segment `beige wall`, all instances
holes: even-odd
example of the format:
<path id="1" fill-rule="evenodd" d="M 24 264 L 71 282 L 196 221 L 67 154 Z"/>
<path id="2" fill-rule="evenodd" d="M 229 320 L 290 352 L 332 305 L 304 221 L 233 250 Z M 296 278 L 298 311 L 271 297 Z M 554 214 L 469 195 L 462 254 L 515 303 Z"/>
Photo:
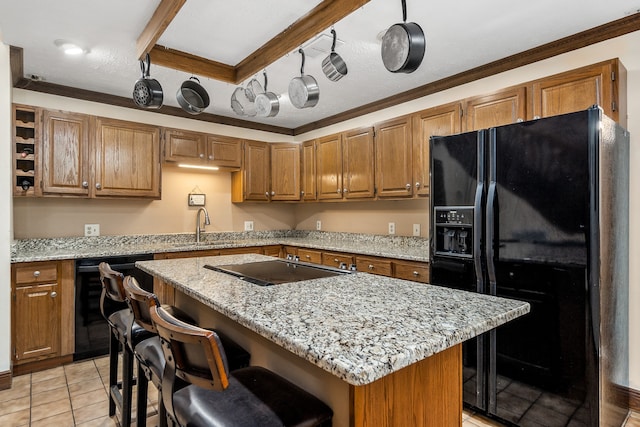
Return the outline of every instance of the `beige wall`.
<path id="1" fill-rule="evenodd" d="M 159 202 L 51 200 L 15 200 L 14 230 L 16 237 L 34 237 L 44 233 L 48 235 L 80 235 L 85 222 L 100 222 L 104 234 L 126 234 L 191 231 L 195 225 L 195 213 L 186 207 L 185 196 L 196 184 L 207 194 L 207 208 L 215 213 L 210 230 L 241 230 L 244 219 L 254 219 L 256 229 L 285 228 L 315 229 L 315 221 L 320 218 L 324 230 L 385 234 L 388 222 L 396 222 L 398 234 L 411 235 L 411 223 L 422 224 L 422 235 L 427 236 L 426 201 L 330 203 L 267 205 L 232 205 L 227 192 L 229 179 L 227 174 L 216 174 L 205 177 L 167 170 L 163 178 L 163 200 Z M 306 134 L 294 138 L 165 116 L 144 111 L 119 108 L 15 89 L 13 93 L 15 102 L 163 125 L 270 141 L 304 141 L 318 136 L 366 125 L 370 125 L 378 121 L 487 92 L 616 57 L 620 58 L 628 71 L 628 128 L 631 133 L 631 164 L 640 164 L 640 98 L 632 95 L 640 93 L 640 31 L 458 87 Z M 640 259 L 640 193 L 636 190 L 640 185 L 640 168 L 631 167 L 630 216 L 630 260 Z M 630 386 L 640 390 L 640 312 L 630 309 Z M 631 308 L 640 298 L 640 264 L 630 262 L 630 294 Z M 128 215 L 121 215 L 123 209 Z M 10 199 L 10 193 L 4 196 Z"/>

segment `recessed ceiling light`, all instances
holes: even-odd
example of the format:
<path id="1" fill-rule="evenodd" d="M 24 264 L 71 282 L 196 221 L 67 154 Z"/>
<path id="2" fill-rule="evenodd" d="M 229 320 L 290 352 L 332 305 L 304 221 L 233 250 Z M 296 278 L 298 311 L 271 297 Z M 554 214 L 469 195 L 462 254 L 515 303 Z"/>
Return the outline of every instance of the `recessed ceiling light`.
<path id="1" fill-rule="evenodd" d="M 54 41 L 55 45 L 62 50 L 65 54 L 70 55 L 78 55 L 83 54 L 87 52 L 87 50 L 78 45 L 68 41 L 60 39 Z"/>

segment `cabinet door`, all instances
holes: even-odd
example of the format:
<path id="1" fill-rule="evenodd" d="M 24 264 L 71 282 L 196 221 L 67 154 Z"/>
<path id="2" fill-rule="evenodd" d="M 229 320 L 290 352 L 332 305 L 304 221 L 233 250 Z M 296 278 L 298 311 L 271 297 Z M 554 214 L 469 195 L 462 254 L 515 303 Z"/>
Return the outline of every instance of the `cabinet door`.
<path id="1" fill-rule="evenodd" d="M 430 177 L 429 173 L 430 165 L 429 149 L 431 136 L 445 136 L 461 132 L 461 107 L 459 102 L 432 108 L 416 113 L 412 116 L 413 144 L 413 175 L 414 195 L 421 196 L 428 196 L 430 189 Z"/>
<path id="2" fill-rule="evenodd" d="M 317 192 L 319 200 L 328 199 L 342 199 L 343 180 L 342 171 L 342 139 L 340 134 L 335 134 L 321 138 L 317 140 L 316 160 L 317 174 Z"/>
<path id="3" fill-rule="evenodd" d="M 306 201 L 317 200 L 316 177 L 316 143 L 314 139 L 310 141 L 307 141 L 302 144 L 301 157 L 302 157 L 301 164 L 302 171 L 301 180 L 302 199 Z"/>
<path id="4" fill-rule="evenodd" d="M 217 166 L 239 168 L 241 165 L 242 141 L 235 138 L 215 135 L 209 135 L 207 138 L 207 159 L 210 164 Z"/>
<path id="5" fill-rule="evenodd" d="M 271 200 L 284 200 L 295 201 L 300 200 L 300 144 L 290 143 L 277 143 L 270 144 L 271 156 Z"/>
<path id="6" fill-rule="evenodd" d="M 623 76 L 618 69 L 618 61 L 608 61 L 608 62 L 596 64 L 556 75 L 536 81 L 532 84 L 533 111 L 529 118 L 546 117 L 584 110 L 596 104 L 602 107 L 604 114 L 619 122 L 619 103 L 615 91 L 617 80 L 622 81 Z"/>
<path id="7" fill-rule="evenodd" d="M 412 197 L 412 143 L 411 116 L 404 116 L 376 124 L 375 129 L 376 176 L 377 197 Z"/>
<path id="8" fill-rule="evenodd" d="M 59 194 L 85 196 L 89 195 L 90 172 L 88 155 L 89 151 L 89 135 L 90 117 L 83 114 L 47 110 L 43 111 L 42 167 L 42 194 Z"/>
<path id="9" fill-rule="evenodd" d="M 95 183 L 93 191 L 95 197 L 135 197 L 160 198 L 160 181 L 161 171 L 160 166 L 159 129 L 153 126 L 102 118 L 98 118 L 97 123 L 95 146 Z"/>
<path id="10" fill-rule="evenodd" d="M 244 177 L 243 187 L 245 200 L 268 201 L 270 188 L 269 147 L 267 143 L 258 141 L 245 141 L 244 150 L 244 167 L 243 171 Z"/>
<path id="11" fill-rule="evenodd" d="M 343 140 L 342 161 L 343 169 L 343 196 L 348 199 L 355 198 L 373 198 L 375 194 L 374 167 L 374 137 L 373 128 L 364 128 L 343 133 Z"/>
<path id="12" fill-rule="evenodd" d="M 15 288 L 14 315 L 14 342 L 15 350 L 14 357 L 17 362 L 30 359 L 37 359 L 59 355 L 60 333 L 60 299 L 57 295 L 58 287 L 56 283 Z"/>
<path id="13" fill-rule="evenodd" d="M 164 133 L 164 139 L 165 161 L 187 161 L 199 163 L 205 160 L 206 152 L 205 135 L 197 132 L 189 132 L 173 129 L 166 129 Z"/>
<path id="14" fill-rule="evenodd" d="M 465 99 L 464 113 L 466 116 L 464 130 L 469 131 L 484 129 L 492 127 L 514 123 L 520 120 L 526 120 L 526 100 L 525 95 L 526 91 L 524 86 L 509 88 L 491 94 Z"/>

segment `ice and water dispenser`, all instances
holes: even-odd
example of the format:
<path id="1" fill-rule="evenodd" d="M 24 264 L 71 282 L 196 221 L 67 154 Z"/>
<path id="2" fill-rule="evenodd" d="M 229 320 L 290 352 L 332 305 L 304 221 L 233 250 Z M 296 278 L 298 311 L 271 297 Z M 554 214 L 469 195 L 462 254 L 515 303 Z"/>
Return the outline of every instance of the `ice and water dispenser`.
<path id="1" fill-rule="evenodd" d="M 435 254 L 469 258 L 473 256 L 473 207 L 436 207 L 434 212 L 435 216 Z"/>

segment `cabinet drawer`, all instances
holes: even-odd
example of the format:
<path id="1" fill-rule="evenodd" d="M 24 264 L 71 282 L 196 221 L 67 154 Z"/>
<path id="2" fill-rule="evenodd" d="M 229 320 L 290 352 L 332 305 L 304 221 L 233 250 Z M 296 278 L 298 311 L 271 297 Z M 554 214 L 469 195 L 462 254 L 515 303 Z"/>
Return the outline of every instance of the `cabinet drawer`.
<path id="1" fill-rule="evenodd" d="M 246 254 L 263 254 L 263 249 L 260 245 L 255 247 L 243 247 L 231 248 L 221 249 L 219 254 L 222 255 Z"/>
<path id="2" fill-rule="evenodd" d="M 322 253 L 319 251 L 299 248 L 297 252 L 300 259 L 300 261 L 313 263 L 320 264 L 322 263 Z"/>
<path id="3" fill-rule="evenodd" d="M 394 277 L 402 279 L 425 283 L 429 283 L 429 268 L 428 264 L 424 263 L 397 262 L 397 261 L 393 263 L 394 265 Z"/>
<path id="4" fill-rule="evenodd" d="M 388 276 L 392 276 L 392 270 L 391 261 L 383 259 L 366 257 L 356 256 L 356 263 L 357 271 L 380 275 Z"/>
<path id="5" fill-rule="evenodd" d="M 18 266 L 16 268 L 16 284 L 24 284 L 48 282 L 57 282 L 57 266 L 56 262 L 51 264 L 30 265 Z"/>
<path id="6" fill-rule="evenodd" d="M 281 246 L 277 245 L 272 245 L 268 246 L 264 246 L 263 249 L 264 255 L 279 257 L 281 252 Z"/>
<path id="7" fill-rule="evenodd" d="M 322 255 L 322 264 L 325 265 L 334 267 L 338 268 L 341 264 L 345 263 L 348 269 L 351 264 L 354 264 L 354 260 L 353 256 L 341 253 L 323 252 Z"/>

